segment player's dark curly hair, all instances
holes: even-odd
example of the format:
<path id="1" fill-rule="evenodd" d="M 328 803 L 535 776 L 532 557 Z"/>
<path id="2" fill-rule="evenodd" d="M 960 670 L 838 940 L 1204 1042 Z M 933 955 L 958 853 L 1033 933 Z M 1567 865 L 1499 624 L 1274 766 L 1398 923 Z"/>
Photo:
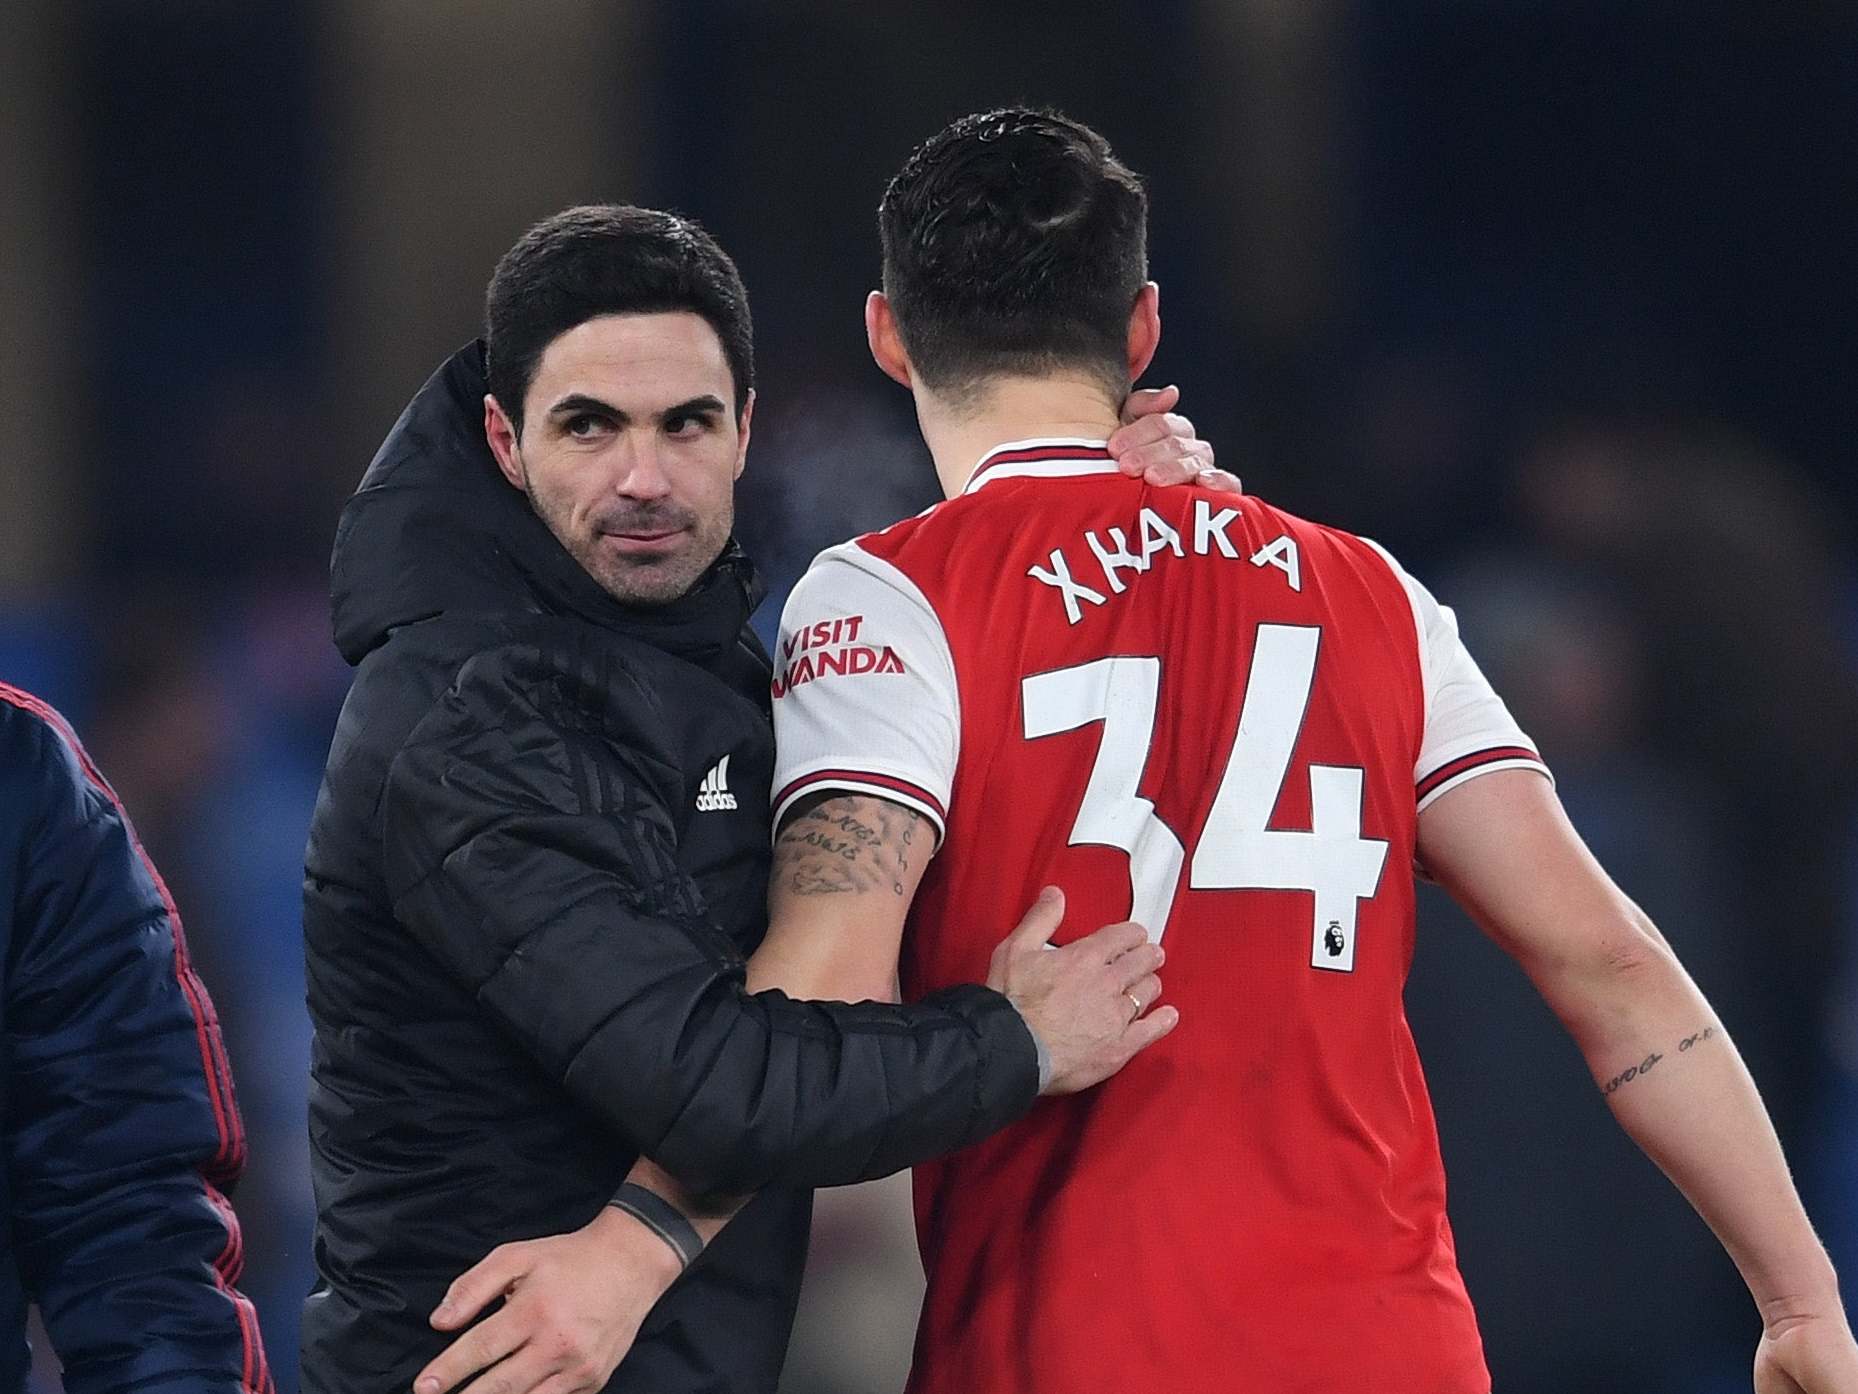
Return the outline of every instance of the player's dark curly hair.
<path id="1" fill-rule="evenodd" d="M 500 259 L 487 288 L 485 313 L 489 388 L 520 434 L 524 400 L 546 347 L 559 335 L 594 317 L 610 314 L 691 311 L 703 317 L 718 334 L 733 378 L 738 416 L 754 381 L 752 325 L 746 291 L 734 262 L 699 224 L 676 214 L 626 205 L 602 204 L 570 207 L 531 227 Z"/>
<path id="2" fill-rule="evenodd" d="M 1130 312 L 1146 276 L 1146 196 L 1140 178 L 1117 160 L 1102 135 L 1056 111 L 1009 108 L 961 117 L 915 150 L 889 184 L 879 207 L 884 287 L 913 367 L 933 391 L 958 400 L 970 396 L 992 375 L 1037 375 L 1078 366 L 1101 376 L 1119 403 L 1128 390 L 1126 346 Z"/>

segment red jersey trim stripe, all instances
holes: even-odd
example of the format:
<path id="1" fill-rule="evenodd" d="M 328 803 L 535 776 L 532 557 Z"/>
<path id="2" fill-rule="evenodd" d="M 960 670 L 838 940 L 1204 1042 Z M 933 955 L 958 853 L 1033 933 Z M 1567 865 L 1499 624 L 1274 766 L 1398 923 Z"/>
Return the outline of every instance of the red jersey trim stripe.
<path id="1" fill-rule="evenodd" d="M 1543 765 L 1539 754 L 1534 750 L 1520 746 L 1500 746 L 1469 753 L 1449 761 L 1418 781 L 1415 792 L 1417 799 L 1423 800 L 1439 790 L 1448 782 L 1485 765 L 1501 762 Z"/>
<path id="2" fill-rule="evenodd" d="M 920 809 L 937 825 L 938 837 L 945 828 L 946 812 L 941 801 L 920 785 L 897 777 L 843 769 L 822 769 L 799 777 L 789 782 L 774 798 L 774 821 L 777 831 L 783 811 L 799 796 L 825 788 L 874 793 L 882 797 L 892 797 Z"/>
<path id="3" fill-rule="evenodd" d="M 199 1177 L 209 1205 L 218 1213 L 227 1232 L 227 1243 L 213 1263 L 215 1283 L 234 1307 L 242 1344 L 241 1388 L 248 1394 L 266 1394 L 274 1388 L 259 1331 L 256 1312 L 249 1299 L 232 1286 L 242 1273 L 244 1256 L 241 1228 L 232 1207 L 214 1182 L 237 1180 L 246 1161 L 246 1140 L 232 1092 L 230 1068 L 214 1014 L 203 985 L 193 971 L 181 919 L 168 887 L 146 852 L 120 799 L 92 761 L 70 724 L 52 706 L 19 689 L 0 682 L 0 700 L 42 719 L 73 752 L 85 777 L 112 806 L 121 819 L 138 860 L 155 885 L 171 928 L 175 974 L 194 1021 L 206 1086 L 218 1137 L 218 1149 Z"/>

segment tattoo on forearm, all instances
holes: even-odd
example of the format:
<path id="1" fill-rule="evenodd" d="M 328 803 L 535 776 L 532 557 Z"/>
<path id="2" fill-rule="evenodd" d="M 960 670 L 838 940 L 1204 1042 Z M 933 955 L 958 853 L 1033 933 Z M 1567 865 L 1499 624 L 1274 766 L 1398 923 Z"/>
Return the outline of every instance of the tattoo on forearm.
<path id="1" fill-rule="evenodd" d="M 904 879 L 917 848 L 914 837 L 921 814 L 886 800 L 865 796 L 829 795 L 803 805 L 783 826 L 775 850 L 775 879 L 799 895 L 815 895 L 865 892 L 888 887 L 897 897 L 905 894 Z"/>
<path id="2" fill-rule="evenodd" d="M 1602 1087 L 1603 1094 L 1610 1095 L 1626 1084 L 1650 1072 L 1653 1067 L 1665 1058 L 1662 1054 L 1654 1052 L 1638 1064 L 1630 1067 L 1606 1082 Z"/>
<path id="3" fill-rule="evenodd" d="M 1625 1085 L 1648 1073 L 1660 1062 L 1666 1058 L 1664 1054 L 1653 1052 L 1643 1060 L 1611 1078 L 1602 1085 L 1602 1094 L 1610 1096 Z M 1704 1027 L 1679 1041 L 1676 1047 L 1678 1053 L 1688 1052 L 1696 1046 L 1715 1037 L 1719 1029 L 1713 1025 Z"/>

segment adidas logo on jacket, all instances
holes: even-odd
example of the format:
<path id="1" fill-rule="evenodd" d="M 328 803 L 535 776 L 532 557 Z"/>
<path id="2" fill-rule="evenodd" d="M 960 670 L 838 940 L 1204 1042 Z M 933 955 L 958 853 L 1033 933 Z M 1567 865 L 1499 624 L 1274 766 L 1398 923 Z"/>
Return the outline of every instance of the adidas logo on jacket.
<path id="1" fill-rule="evenodd" d="M 731 756 L 726 755 L 705 775 L 696 799 L 696 809 L 703 812 L 735 810 L 738 806 L 736 798 L 728 789 L 728 768 Z"/>

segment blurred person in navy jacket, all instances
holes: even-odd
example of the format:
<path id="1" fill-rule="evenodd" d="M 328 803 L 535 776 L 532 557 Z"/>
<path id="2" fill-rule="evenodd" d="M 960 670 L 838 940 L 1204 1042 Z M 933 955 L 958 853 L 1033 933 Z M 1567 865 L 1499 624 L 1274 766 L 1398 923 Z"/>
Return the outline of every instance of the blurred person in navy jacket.
<path id="1" fill-rule="evenodd" d="M 36 1301 L 63 1367 L 67 1394 L 264 1394 L 273 1388 L 252 1306 L 234 1287 L 243 1263 L 239 1228 L 225 1195 L 244 1167 L 245 1144 L 214 1009 L 189 963 L 178 913 L 116 797 L 63 719 L 43 701 L 0 683 L 0 1005 L 8 1051 L 3 1085 L 5 1166 L 0 1183 L 0 1394 L 20 1394 L 28 1378 L 27 1308 Z"/>

